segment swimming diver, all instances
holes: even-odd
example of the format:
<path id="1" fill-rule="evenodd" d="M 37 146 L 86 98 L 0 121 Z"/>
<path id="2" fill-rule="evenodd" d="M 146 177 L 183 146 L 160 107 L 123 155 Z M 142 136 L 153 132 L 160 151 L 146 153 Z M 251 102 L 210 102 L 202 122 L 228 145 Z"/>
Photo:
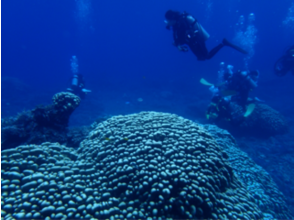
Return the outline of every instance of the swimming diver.
<path id="1" fill-rule="evenodd" d="M 86 94 L 89 92 L 91 92 L 91 90 L 88 90 L 84 88 L 85 86 L 85 84 L 83 76 L 80 74 L 74 74 L 71 80 L 71 84 L 70 88 L 67 88 L 67 91 L 72 93 L 78 96 L 82 99 L 84 99 Z"/>
<path id="2" fill-rule="evenodd" d="M 274 66 L 274 70 L 275 74 L 279 76 L 283 76 L 287 74 L 287 72 L 289 72 L 291 71 L 294 76 L 294 45 L 293 45 L 286 51 L 285 55 L 278 59 L 275 64 Z"/>
<path id="3" fill-rule="evenodd" d="M 191 50 L 197 58 L 199 60 L 204 60 L 211 59 L 223 46 L 227 46 L 231 47 L 244 54 L 247 54 L 247 52 L 241 48 L 231 43 L 224 38 L 223 41 L 209 52 L 206 47 L 205 42 L 210 36 L 193 16 L 185 12 L 183 13 L 177 12 L 179 11 L 168 10 L 165 15 L 166 20 L 165 21 L 167 30 L 170 30 L 172 26 L 173 34 L 174 44 L 180 51 L 187 52 L 188 50 L 187 46 L 183 46 L 184 44 L 188 45 Z"/>

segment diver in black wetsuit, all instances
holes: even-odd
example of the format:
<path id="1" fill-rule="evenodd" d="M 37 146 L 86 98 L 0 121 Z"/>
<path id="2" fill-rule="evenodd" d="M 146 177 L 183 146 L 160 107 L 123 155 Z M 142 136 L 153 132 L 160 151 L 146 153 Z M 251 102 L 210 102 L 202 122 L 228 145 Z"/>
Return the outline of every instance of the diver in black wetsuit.
<path id="1" fill-rule="evenodd" d="M 244 121 L 246 117 L 250 115 L 254 109 L 255 105 L 256 104 L 252 104 L 257 101 L 260 102 L 262 101 L 257 98 L 249 99 L 249 92 L 256 88 L 259 75 L 259 70 L 247 71 L 241 71 L 239 70 L 235 72 L 232 71 L 233 67 L 234 66 L 228 65 L 228 71 L 224 72 L 222 79 L 224 81 L 217 86 L 213 86 L 209 88 L 213 92 L 213 96 L 210 104 L 207 109 L 206 114 L 207 119 L 216 122 L 225 119 L 231 123 L 231 124 L 236 126 L 240 124 Z"/>
<path id="2" fill-rule="evenodd" d="M 294 76 L 294 45 L 293 45 L 286 51 L 285 55 L 278 59 L 275 64 L 274 67 L 275 74 L 279 76 L 283 76 L 287 74 L 287 72 L 289 72 L 291 71 Z"/>
<path id="3" fill-rule="evenodd" d="M 224 91 L 234 91 L 238 94 L 231 96 L 231 101 L 235 102 L 241 106 L 245 109 L 249 102 L 248 103 L 249 92 L 256 88 L 257 87 L 257 83 L 259 76 L 259 72 L 258 70 L 248 71 L 242 71 L 238 70 L 238 71 L 233 73 L 229 72 L 225 72 L 223 77 L 225 82 L 226 83 L 222 86 Z"/>
<path id="4" fill-rule="evenodd" d="M 193 16 L 185 12 L 181 14 L 180 12 L 176 11 L 168 10 L 165 15 L 166 20 L 165 23 L 167 24 L 166 28 L 170 30 L 171 26 L 173 30 L 174 45 L 181 51 L 186 52 L 188 51 L 187 46 L 181 46 L 185 44 L 188 45 L 192 52 L 194 53 L 198 60 L 204 60 L 211 59 L 223 46 L 227 46 L 231 47 L 244 54 L 247 54 L 247 52 L 237 46 L 232 44 L 225 39 L 218 45 L 209 52 L 206 47 L 205 42 L 210 36 Z"/>
<path id="5" fill-rule="evenodd" d="M 89 92 L 91 92 L 91 90 L 89 90 L 85 89 L 85 84 L 84 79 L 82 75 L 83 74 L 74 74 L 71 80 L 71 86 L 66 90 L 78 96 L 82 99 L 84 99 L 86 94 Z"/>
<path id="6" fill-rule="evenodd" d="M 251 114 L 253 110 L 247 115 L 245 115 L 243 110 L 241 106 L 237 105 L 236 104 L 236 103 L 231 101 L 230 98 L 226 97 L 222 97 L 221 95 L 217 94 L 213 96 L 211 102 L 208 107 L 206 113 L 206 118 L 212 122 L 217 123 L 223 120 L 230 122 L 230 124 L 234 126 L 238 126 L 244 121 L 247 116 Z"/>

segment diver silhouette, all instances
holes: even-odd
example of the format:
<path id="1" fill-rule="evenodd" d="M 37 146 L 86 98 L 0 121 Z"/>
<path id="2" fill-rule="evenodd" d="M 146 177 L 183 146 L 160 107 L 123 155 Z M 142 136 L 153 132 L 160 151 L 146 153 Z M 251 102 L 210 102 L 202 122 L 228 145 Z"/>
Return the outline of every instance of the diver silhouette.
<path id="1" fill-rule="evenodd" d="M 174 44 L 180 51 L 187 52 L 188 50 L 187 46 L 183 46 L 184 44 L 188 45 L 191 50 L 197 58 L 199 60 L 204 60 L 211 59 L 219 50 L 225 46 L 228 46 L 244 54 L 247 54 L 247 52 L 241 48 L 231 43 L 227 40 L 223 39 L 222 43 L 221 43 L 208 52 L 205 42 L 210 36 L 193 16 L 185 12 L 181 13 L 177 11 L 168 10 L 165 15 L 166 20 L 165 21 L 167 30 L 168 29 L 169 31 L 172 27 L 173 32 Z"/>
<path id="2" fill-rule="evenodd" d="M 294 45 L 293 45 L 286 51 L 285 55 L 284 55 L 281 57 L 275 62 L 274 69 L 275 74 L 279 76 L 283 76 L 287 74 L 287 72 L 289 72 L 291 71 L 294 76 Z"/>

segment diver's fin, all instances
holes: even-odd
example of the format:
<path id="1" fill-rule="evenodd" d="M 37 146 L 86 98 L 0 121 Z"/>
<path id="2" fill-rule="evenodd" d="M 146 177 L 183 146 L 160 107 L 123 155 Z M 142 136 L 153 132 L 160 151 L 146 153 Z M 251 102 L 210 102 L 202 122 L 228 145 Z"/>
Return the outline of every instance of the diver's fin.
<path id="1" fill-rule="evenodd" d="M 208 86 L 214 86 L 214 85 L 206 81 L 205 79 L 201 78 L 200 81 L 201 84 Z"/>
<path id="2" fill-rule="evenodd" d="M 222 42 L 225 46 L 228 46 L 244 54 L 248 54 L 248 52 L 241 48 L 231 43 L 226 39 L 224 38 Z"/>
<path id="3" fill-rule="evenodd" d="M 244 115 L 244 117 L 248 117 L 254 110 L 255 109 L 255 105 L 256 104 L 252 103 L 248 105 L 246 111 Z"/>

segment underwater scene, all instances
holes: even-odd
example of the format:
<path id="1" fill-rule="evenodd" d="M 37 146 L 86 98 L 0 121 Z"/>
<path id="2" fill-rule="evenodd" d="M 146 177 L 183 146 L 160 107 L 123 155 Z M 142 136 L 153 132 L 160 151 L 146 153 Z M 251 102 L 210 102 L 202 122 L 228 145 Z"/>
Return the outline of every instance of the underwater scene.
<path id="1" fill-rule="evenodd" d="M 207 219 L 294 219 L 294 0 L 187 0 L 183 1 L 169 0 L 154 1 L 96 0 L 2 0 L 1 47 L 1 219 Z"/>

